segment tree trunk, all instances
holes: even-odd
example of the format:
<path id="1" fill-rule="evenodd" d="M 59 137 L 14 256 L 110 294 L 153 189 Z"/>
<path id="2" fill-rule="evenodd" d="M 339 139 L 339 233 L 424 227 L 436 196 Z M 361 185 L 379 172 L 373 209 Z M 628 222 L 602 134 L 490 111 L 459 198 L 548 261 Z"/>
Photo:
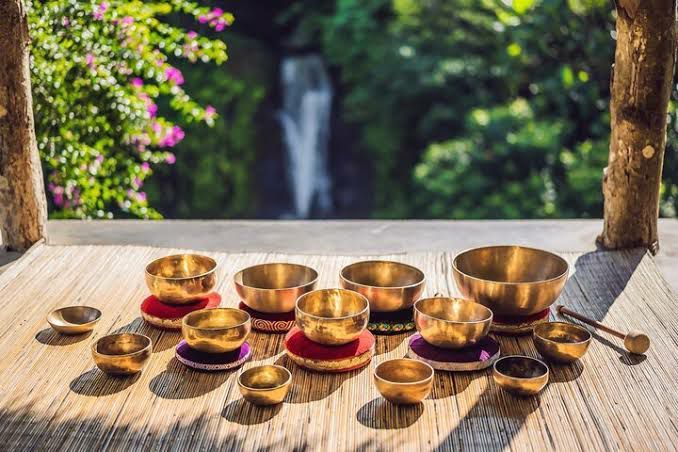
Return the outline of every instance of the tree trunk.
<path id="1" fill-rule="evenodd" d="M 603 178 L 604 210 L 604 229 L 598 240 L 602 247 L 610 249 L 645 247 L 656 253 L 658 249 L 657 223 L 659 210 L 659 194 L 666 137 L 667 118 L 676 58 L 676 0 L 617 0 L 616 49 L 611 84 L 611 135 L 608 166 L 605 170 Z"/>
<path id="2" fill-rule="evenodd" d="M 35 137 L 29 65 L 29 45 L 30 41 L 25 7 L 21 0 L 0 0 L 0 201 L 0 227 L 3 233 L 1 245 L 18 250 L 24 250 L 45 236 L 46 230 L 47 211 L 42 171 Z"/>

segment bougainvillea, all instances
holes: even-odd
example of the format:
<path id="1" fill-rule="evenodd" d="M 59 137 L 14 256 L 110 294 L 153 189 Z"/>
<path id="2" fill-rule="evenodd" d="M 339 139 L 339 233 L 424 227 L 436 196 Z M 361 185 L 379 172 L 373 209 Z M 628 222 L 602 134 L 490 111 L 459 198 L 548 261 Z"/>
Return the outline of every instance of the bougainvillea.
<path id="1" fill-rule="evenodd" d="M 34 1 L 30 5 L 29 14 L 32 42 L 32 76 L 36 130 L 53 216 L 84 218 L 112 218 L 115 214 L 156 219 L 160 215 L 148 205 L 143 188 L 144 181 L 152 172 L 155 165 L 175 163 L 176 157 L 171 150 L 185 137 L 181 126 L 160 115 L 158 104 L 176 111 L 181 123 L 203 121 L 210 125 L 214 123 L 217 113 L 213 106 L 197 104 L 182 87 L 184 76 L 172 63 L 184 58 L 192 62 L 224 62 L 227 58 L 225 42 L 201 36 L 198 32 L 175 27 L 162 19 L 171 13 L 190 16 L 198 29 L 220 32 L 233 22 L 233 16 L 217 8 L 208 8 L 187 0 L 147 1 L 90 1 L 69 0 Z"/>

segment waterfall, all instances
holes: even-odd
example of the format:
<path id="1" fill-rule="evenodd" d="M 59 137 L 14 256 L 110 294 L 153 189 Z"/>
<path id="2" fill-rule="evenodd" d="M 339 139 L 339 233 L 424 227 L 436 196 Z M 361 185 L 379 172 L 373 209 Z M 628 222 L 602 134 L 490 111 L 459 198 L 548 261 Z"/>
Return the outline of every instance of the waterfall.
<path id="1" fill-rule="evenodd" d="M 318 55 L 286 57 L 282 63 L 281 78 L 283 97 L 283 108 L 279 115 L 283 131 L 288 163 L 288 171 L 294 203 L 294 216 L 298 218 L 308 218 L 315 200 L 319 213 L 329 213 L 332 207 L 331 192 L 331 182 L 328 170 L 328 147 L 332 94 L 332 87 L 322 60 Z"/>

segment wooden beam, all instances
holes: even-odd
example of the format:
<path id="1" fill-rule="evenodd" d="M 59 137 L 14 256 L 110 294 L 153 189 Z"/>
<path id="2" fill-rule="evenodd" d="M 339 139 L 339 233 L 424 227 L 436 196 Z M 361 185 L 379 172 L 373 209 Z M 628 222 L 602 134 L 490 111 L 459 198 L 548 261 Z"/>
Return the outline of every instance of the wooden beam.
<path id="1" fill-rule="evenodd" d="M 602 247 L 609 249 L 645 247 L 656 253 L 658 249 L 657 221 L 659 210 L 659 194 L 666 136 L 668 105 L 673 86 L 673 78 L 676 60 L 676 41 L 678 37 L 676 23 L 676 0 L 617 0 L 616 50 L 611 82 L 611 135 L 608 166 L 605 170 L 603 178 L 604 210 L 604 230 L 597 240 Z"/>
<path id="2" fill-rule="evenodd" d="M 0 228 L 2 232 L 2 246 L 17 250 L 25 250 L 46 235 L 47 212 L 43 178 L 34 129 L 29 63 L 29 48 L 30 42 L 26 10 L 22 0 L 0 0 L 0 115 Z"/>

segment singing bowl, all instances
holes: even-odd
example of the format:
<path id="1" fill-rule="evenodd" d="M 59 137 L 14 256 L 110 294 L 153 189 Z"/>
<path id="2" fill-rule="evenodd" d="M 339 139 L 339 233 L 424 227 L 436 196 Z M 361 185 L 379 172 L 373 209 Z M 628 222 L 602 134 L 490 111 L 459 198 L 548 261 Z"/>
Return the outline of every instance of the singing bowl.
<path id="1" fill-rule="evenodd" d="M 391 312 L 410 308 L 420 297 L 425 287 L 425 276 L 423 272 L 415 267 L 403 263 L 388 261 L 362 261 L 344 267 L 340 273 L 341 284 L 343 288 L 355 291 L 363 295 L 369 300 L 371 312 Z"/>
<path id="2" fill-rule="evenodd" d="M 71 306 L 55 310 L 48 315 L 47 320 L 51 327 L 57 332 L 68 335 L 82 334 L 92 331 L 100 319 L 102 314 L 101 311 L 95 308 L 86 306 Z"/>
<path id="3" fill-rule="evenodd" d="M 216 286 L 216 272 L 217 264 L 215 260 L 206 256 L 194 254 L 181 254 L 168 256 L 155 260 L 146 266 L 145 279 L 150 292 L 165 303 L 178 305 L 191 303 L 199 299 L 206 298 Z"/>
<path id="4" fill-rule="evenodd" d="M 251 331 L 251 317 L 247 312 L 233 308 L 214 308 L 194 311 L 184 316 L 182 320 L 182 333 L 183 337 L 191 348 L 208 353 L 224 353 L 237 349 L 244 343 Z"/>
<path id="5" fill-rule="evenodd" d="M 592 336 L 590 332 L 584 328 L 573 324 L 562 322 L 548 322 L 536 326 L 533 331 L 533 342 L 538 352 L 545 358 L 551 361 L 562 363 L 571 363 L 584 356 L 590 344 Z"/>
<path id="6" fill-rule="evenodd" d="M 294 310 L 296 300 L 302 295 L 314 289 L 318 279 L 318 274 L 314 269 L 302 265 L 286 263 L 271 263 L 248 267 L 235 274 L 234 281 L 237 293 L 245 304 L 256 311 L 266 313 L 286 313 Z"/>
<path id="7" fill-rule="evenodd" d="M 525 356 L 514 355 L 501 358 L 495 362 L 493 369 L 493 376 L 494 380 L 502 389 L 514 394 L 522 396 L 532 396 L 537 394 L 547 385 L 549 378 L 549 370 L 547 365 L 540 360 Z"/>
<path id="8" fill-rule="evenodd" d="M 315 342 L 326 345 L 342 345 L 356 340 L 365 329 L 369 320 L 370 308 L 367 299 L 359 293 L 344 289 L 322 289 L 309 292 L 299 297 L 296 303 L 295 313 L 296 323 L 307 338 Z"/>
<path id="9" fill-rule="evenodd" d="M 543 311 L 556 301 L 566 283 L 568 272 L 568 264 L 563 258 L 547 251 L 518 246 L 490 246 L 466 251 L 456 256 L 453 262 L 453 273 L 456 284 L 463 296 L 476 301 L 490 308 L 496 316 L 525 316 Z"/>
<path id="10" fill-rule="evenodd" d="M 416 328 L 426 342 L 438 347 L 449 349 L 457 349 L 473 345 L 488 334 L 492 323 L 493 315 L 491 310 L 484 306 L 471 300 L 443 297 L 419 299 L 414 305 L 414 320 Z"/>
<path id="11" fill-rule="evenodd" d="M 393 359 L 382 362 L 375 368 L 374 375 L 374 383 L 381 395 L 390 402 L 396 404 L 415 404 L 420 402 L 426 398 L 430 393 L 432 389 L 434 372 L 433 368 L 428 364 L 417 360 L 404 358 L 400 359 Z"/>
<path id="12" fill-rule="evenodd" d="M 284 367 L 276 365 L 263 365 L 248 369 L 239 375 L 238 382 L 239 389 L 244 399 L 251 403 L 262 406 L 269 405 L 274 405 L 282 402 L 289 391 L 291 384 L 292 376 L 289 370 Z"/>
<path id="13" fill-rule="evenodd" d="M 105 373 L 113 375 L 128 375 L 135 374 L 141 371 L 151 356 L 152 348 L 152 342 L 150 338 L 142 334 L 130 333 L 121 333 L 108 335 L 101 338 L 94 343 L 91 348 L 93 358 L 97 367 Z"/>

